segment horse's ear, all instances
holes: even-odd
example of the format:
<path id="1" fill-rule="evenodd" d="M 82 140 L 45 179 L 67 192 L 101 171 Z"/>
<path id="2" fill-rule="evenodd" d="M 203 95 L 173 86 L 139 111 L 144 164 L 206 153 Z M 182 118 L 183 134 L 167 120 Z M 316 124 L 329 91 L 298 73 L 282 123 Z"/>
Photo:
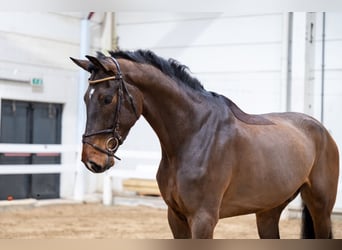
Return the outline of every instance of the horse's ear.
<path id="1" fill-rule="evenodd" d="M 101 62 L 102 61 L 97 58 L 92 56 L 86 55 L 86 58 L 90 59 L 88 60 L 90 61 L 97 67 L 103 69 L 105 71 L 109 71 L 109 69 L 107 65 Z"/>
<path id="2" fill-rule="evenodd" d="M 90 62 L 87 60 L 76 59 L 71 57 L 70 58 L 71 60 L 80 67 L 87 71 L 89 71 L 89 66 Z"/>

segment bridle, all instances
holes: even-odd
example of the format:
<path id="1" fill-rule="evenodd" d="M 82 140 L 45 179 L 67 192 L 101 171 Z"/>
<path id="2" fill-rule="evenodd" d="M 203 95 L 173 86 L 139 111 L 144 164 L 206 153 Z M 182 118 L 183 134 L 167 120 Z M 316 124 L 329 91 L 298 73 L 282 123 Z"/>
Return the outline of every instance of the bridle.
<path id="1" fill-rule="evenodd" d="M 120 113 L 122 104 L 124 97 L 124 93 L 128 96 L 131 106 L 137 118 L 139 117 L 132 95 L 128 91 L 126 84 L 123 78 L 119 64 L 115 58 L 110 57 L 116 66 L 117 72 L 114 76 L 111 76 L 104 78 L 93 80 L 88 80 L 89 84 L 92 85 L 112 80 L 119 82 L 119 87 L 117 93 L 117 103 L 116 107 L 115 112 L 113 127 L 108 129 L 99 130 L 95 132 L 87 133 L 83 134 L 82 143 L 87 144 L 102 153 L 120 160 L 115 154 L 119 146 L 123 143 L 123 139 L 119 132 L 120 124 Z M 95 144 L 88 141 L 87 138 L 97 135 L 101 135 L 102 134 L 111 134 L 112 136 L 108 138 L 105 144 L 105 149 Z"/>

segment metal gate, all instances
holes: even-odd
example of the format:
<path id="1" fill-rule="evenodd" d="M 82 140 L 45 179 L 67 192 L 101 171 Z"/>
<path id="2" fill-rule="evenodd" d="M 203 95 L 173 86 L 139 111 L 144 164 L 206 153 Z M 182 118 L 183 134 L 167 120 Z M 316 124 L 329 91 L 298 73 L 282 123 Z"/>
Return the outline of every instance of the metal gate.
<path id="1" fill-rule="evenodd" d="M 61 144 L 61 127 L 62 105 L 58 104 L 30 102 L 17 101 L 13 100 L 1 100 L 1 126 L 0 143 L 46 144 Z M 35 198 L 39 199 L 54 198 L 59 198 L 60 174 L 17 174 L 15 175 L 0 175 L 0 200 L 9 199 Z M 60 163 L 60 154 L 52 153 L 38 153 L 34 154 L 26 153 L 2 153 L 0 156 L 0 169 L 2 164 L 53 164 Z"/>

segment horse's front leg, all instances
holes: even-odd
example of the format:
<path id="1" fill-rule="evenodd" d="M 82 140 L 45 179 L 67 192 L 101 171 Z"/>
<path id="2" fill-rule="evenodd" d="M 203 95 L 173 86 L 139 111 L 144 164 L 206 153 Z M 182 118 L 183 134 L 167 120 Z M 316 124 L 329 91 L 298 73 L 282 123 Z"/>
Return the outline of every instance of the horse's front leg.
<path id="1" fill-rule="evenodd" d="M 189 226 L 188 221 L 186 217 L 177 213 L 170 207 L 168 207 L 168 221 L 172 232 L 175 239 L 187 239 L 191 238 L 191 231 Z"/>
<path id="2" fill-rule="evenodd" d="M 175 239 L 187 239 L 191 238 L 196 239 L 196 238 L 201 239 L 212 239 L 213 235 L 214 229 L 218 221 L 217 216 L 214 216 L 210 213 L 204 210 L 200 210 L 191 216 L 186 217 L 177 213 L 171 208 L 169 206 L 168 211 L 168 221 L 172 232 Z"/>
<path id="3" fill-rule="evenodd" d="M 190 225 L 192 237 L 194 239 L 211 239 L 213 238 L 214 230 L 219 218 L 218 217 L 217 213 L 214 213 L 207 210 L 206 210 L 201 209 L 196 212 L 188 219 Z"/>

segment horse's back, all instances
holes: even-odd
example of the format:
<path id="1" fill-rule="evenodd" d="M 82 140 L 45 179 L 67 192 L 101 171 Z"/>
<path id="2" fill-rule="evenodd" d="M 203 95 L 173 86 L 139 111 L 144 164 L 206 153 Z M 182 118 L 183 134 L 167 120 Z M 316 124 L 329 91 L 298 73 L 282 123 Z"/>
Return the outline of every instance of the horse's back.
<path id="1" fill-rule="evenodd" d="M 276 125 L 283 125 L 287 127 L 289 132 L 296 130 L 301 133 L 309 139 L 315 144 L 318 151 L 325 150 L 330 150 L 335 151 L 338 155 L 338 151 L 336 143 L 328 131 L 321 122 L 310 116 L 302 113 L 290 112 L 285 112 L 283 113 L 272 113 L 263 115 L 268 119 L 270 119 Z"/>

